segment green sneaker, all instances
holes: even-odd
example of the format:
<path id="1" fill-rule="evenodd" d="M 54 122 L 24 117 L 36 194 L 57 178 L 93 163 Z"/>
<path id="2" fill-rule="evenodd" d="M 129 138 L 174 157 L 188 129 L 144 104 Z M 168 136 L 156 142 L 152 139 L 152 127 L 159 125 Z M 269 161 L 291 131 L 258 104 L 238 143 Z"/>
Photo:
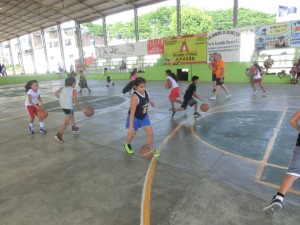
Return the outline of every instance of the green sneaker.
<path id="1" fill-rule="evenodd" d="M 124 148 L 128 154 L 134 154 L 134 150 L 132 148 L 130 144 L 124 144 Z"/>
<path id="2" fill-rule="evenodd" d="M 154 151 L 154 155 L 152 156 L 157 157 L 161 156 L 160 155 L 160 153 L 156 151 Z"/>

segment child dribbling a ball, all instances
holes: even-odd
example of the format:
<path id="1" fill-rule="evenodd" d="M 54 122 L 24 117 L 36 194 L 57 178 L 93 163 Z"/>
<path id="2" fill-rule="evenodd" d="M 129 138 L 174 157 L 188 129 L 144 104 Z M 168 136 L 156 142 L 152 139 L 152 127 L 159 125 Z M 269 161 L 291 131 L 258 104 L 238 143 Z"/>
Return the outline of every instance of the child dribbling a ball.
<path id="1" fill-rule="evenodd" d="M 25 104 L 29 117 L 30 122 L 29 125 L 29 130 L 30 134 L 34 134 L 34 127 L 33 123 L 39 109 L 39 108 L 43 106 L 43 103 L 41 97 L 41 91 L 39 88 L 38 81 L 36 80 L 31 80 L 26 83 L 25 88 L 27 94 L 27 98 L 26 99 Z M 39 119 L 40 133 L 44 134 L 48 133 L 47 132 L 44 127 L 43 119 Z"/>
<path id="2" fill-rule="evenodd" d="M 74 116 L 73 104 L 74 104 L 82 110 L 84 110 L 84 107 L 79 104 L 75 87 L 76 85 L 76 80 L 74 77 L 70 77 L 65 80 L 65 87 L 62 87 L 55 92 L 55 96 L 59 99 L 59 103 L 62 110 L 64 111 L 65 115 L 65 119 L 63 124 L 60 128 L 58 132 L 55 137 L 59 142 L 64 142 L 63 138 L 62 140 L 62 135 L 65 130 L 68 126 L 71 121 L 72 127 L 72 131 L 74 132 L 78 131 L 79 127 L 77 127 L 75 123 Z"/>
<path id="3" fill-rule="evenodd" d="M 129 155 L 135 153 L 130 144 L 136 133 L 139 128 L 143 127 L 146 133 L 146 137 L 147 145 L 151 147 L 154 152 L 153 143 L 153 130 L 148 114 L 148 102 L 153 107 L 155 106 L 153 101 L 149 100 L 149 95 L 146 89 L 146 79 L 139 77 L 133 82 L 133 86 L 134 90 L 130 98 L 130 107 L 127 118 L 126 125 L 126 129 L 128 130 L 125 143 L 124 148 Z M 159 156 L 159 153 L 155 151 L 154 156 Z"/>

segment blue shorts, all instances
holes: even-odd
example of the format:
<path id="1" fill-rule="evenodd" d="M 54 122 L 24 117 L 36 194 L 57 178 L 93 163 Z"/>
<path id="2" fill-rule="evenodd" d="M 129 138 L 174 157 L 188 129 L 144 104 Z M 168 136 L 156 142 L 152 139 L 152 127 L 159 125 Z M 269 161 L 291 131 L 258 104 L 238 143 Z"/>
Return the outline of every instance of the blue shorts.
<path id="1" fill-rule="evenodd" d="M 139 128 L 144 127 L 151 126 L 151 124 L 148 114 L 146 114 L 146 115 L 143 119 L 139 119 L 135 117 L 134 118 L 133 127 L 134 125 L 134 129 L 136 132 Z M 130 114 L 128 114 L 126 124 L 126 129 L 129 129 L 130 121 Z"/>

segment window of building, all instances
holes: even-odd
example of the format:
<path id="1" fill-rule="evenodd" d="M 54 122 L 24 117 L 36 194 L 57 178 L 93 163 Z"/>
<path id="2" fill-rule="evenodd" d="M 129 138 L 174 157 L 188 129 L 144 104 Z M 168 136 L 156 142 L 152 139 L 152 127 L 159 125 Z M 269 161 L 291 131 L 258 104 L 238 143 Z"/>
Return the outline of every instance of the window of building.
<path id="1" fill-rule="evenodd" d="M 72 44 L 71 39 L 65 39 L 65 45 L 67 46 L 71 46 Z"/>

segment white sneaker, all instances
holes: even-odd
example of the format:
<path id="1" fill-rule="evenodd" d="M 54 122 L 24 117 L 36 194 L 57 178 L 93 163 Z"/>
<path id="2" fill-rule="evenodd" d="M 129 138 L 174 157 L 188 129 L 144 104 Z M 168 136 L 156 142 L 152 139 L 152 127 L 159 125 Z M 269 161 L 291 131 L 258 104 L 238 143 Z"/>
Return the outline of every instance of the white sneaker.
<path id="1" fill-rule="evenodd" d="M 225 99 L 231 98 L 233 96 L 231 94 L 227 94 L 225 97 Z"/>
<path id="2" fill-rule="evenodd" d="M 266 90 L 263 94 L 263 96 L 266 96 L 267 94 Z"/>
<path id="3" fill-rule="evenodd" d="M 258 92 L 257 91 L 253 91 L 252 95 L 255 96 L 256 96 Z"/>
<path id="4" fill-rule="evenodd" d="M 210 100 L 216 100 L 216 98 L 217 97 L 213 96 L 208 99 Z"/>

